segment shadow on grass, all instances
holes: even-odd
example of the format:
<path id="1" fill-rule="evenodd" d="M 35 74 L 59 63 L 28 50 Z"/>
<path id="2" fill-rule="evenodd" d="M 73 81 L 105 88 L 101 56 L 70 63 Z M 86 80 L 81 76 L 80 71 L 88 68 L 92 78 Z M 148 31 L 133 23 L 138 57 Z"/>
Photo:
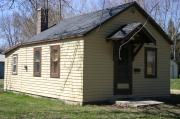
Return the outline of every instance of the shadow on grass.
<path id="1" fill-rule="evenodd" d="M 36 118 L 38 117 L 39 119 L 44 118 L 63 118 L 65 117 L 70 118 L 81 119 L 85 118 L 89 119 L 104 118 L 106 119 L 115 117 L 120 118 L 158 118 L 176 119 L 178 119 L 180 116 L 177 112 L 174 112 L 165 107 L 157 106 L 150 107 L 152 106 L 136 110 L 137 111 L 124 110 L 118 109 L 120 110 L 104 110 L 82 109 L 77 109 L 79 108 L 64 110 L 53 110 L 34 112 L 27 112 L 16 114 L 16 117 L 21 118 Z M 86 108 L 85 106 L 84 108 Z"/>
<path id="2" fill-rule="evenodd" d="M 145 107 L 142 112 L 145 114 L 150 115 L 159 115 L 160 118 L 176 119 L 179 119 L 180 115 L 179 110 L 179 108 L 177 108 L 173 106 L 174 107 L 168 106 L 163 106 L 165 105 L 161 106 L 160 105 L 156 106 L 153 106 Z"/>
<path id="3" fill-rule="evenodd" d="M 180 109 L 180 94 L 171 94 L 170 98 L 162 100 L 165 104 L 173 105 L 174 106 L 178 106 Z"/>
<path id="4" fill-rule="evenodd" d="M 164 104 L 154 106 L 150 106 L 143 108 L 143 112 L 147 114 L 152 115 L 158 114 L 162 117 L 167 118 L 172 118 L 179 119 L 180 117 L 180 94 L 172 94 L 171 93 L 170 98 L 164 99 L 156 99 L 159 101 L 164 102 Z"/>

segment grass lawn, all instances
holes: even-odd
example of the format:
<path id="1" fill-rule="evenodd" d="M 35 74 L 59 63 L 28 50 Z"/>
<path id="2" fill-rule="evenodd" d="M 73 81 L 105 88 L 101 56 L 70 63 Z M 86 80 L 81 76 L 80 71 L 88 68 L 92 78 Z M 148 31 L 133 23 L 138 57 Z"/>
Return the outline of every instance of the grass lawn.
<path id="1" fill-rule="evenodd" d="M 4 80 L 0 79 L 0 91 L 3 91 L 3 81 Z"/>
<path id="2" fill-rule="evenodd" d="M 175 89 L 180 90 L 180 79 L 171 79 L 171 89 Z"/>
<path id="3" fill-rule="evenodd" d="M 167 103 L 157 106 L 141 108 L 123 108 L 110 105 L 95 105 L 77 106 L 67 105 L 62 102 L 58 100 L 54 100 L 43 98 L 36 98 L 20 94 L 16 94 L 8 92 L 3 92 L 1 89 L 0 96 L 0 119 L 13 119 L 33 119 L 31 118 L 38 119 L 121 119 L 119 118 L 128 119 L 140 118 L 145 119 L 173 119 L 177 118 L 178 119 L 180 116 L 180 95 L 172 95 L 171 99 L 165 102 Z M 2 87 L 1 82 L 0 84 L 0 88 L 3 88 Z"/>

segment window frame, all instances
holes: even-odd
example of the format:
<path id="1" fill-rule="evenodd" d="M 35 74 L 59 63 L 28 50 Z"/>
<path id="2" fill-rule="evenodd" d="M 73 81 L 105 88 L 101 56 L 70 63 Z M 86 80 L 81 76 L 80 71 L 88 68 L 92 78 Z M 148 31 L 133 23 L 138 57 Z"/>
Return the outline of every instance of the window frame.
<path id="1" fill-rule="evenodd" d="M 51 46 L 50 47 L 50 78 L 60 78 L 60 45 L 53 45 Z M 52 57 L 53 56 L 52 51 L 53 49 L 57 49 L 58 51 L 58 62 L 57 60 L 58 64 L 57 66 L 59 67 L 57 67 L 58 69 L 57 73 L 52 72 L 53 70 L 52 71 L 53 66 L 53 62 Z"/>
<path id="2" fill-rule="evenodd" d="M 18 55 L 17 54 L 13 54 L 12 59 L 12 73 L 13 75 L 17 75 L 18 73 Z M 16 57 L 16 72 L 13 71 L 14 65 L 14 57 Z"/>
<path id="3" fill-rule="evenodd" d="M 151 47 L 145 47 L 144 54 L 144 74 L 145 78 L 157 78 L 157 48 Z M 147 57 L 148 51 L 152 51 L 155 52 L 155 74 L 153 75 L 147 74 Z"/>
<path id="4" fill-rule="evenodd" d="M 41 69 L 42 65 L 41 67 L 42 63 L 41 65 L 42 55 L 42 48 L 40 47 L 36 47 L 32 50 L 34 50 L 33 53 L 33 76 L 36 77 L 41 77 Z M 35 59 L 35 52 L 38 51 L 40 52 L 40 57 L 39 61 L 40 59 L 39 64 L 39 68 L 40 66 L 39 72 L 35 72 L 35 62 L 36 64 Z"/>

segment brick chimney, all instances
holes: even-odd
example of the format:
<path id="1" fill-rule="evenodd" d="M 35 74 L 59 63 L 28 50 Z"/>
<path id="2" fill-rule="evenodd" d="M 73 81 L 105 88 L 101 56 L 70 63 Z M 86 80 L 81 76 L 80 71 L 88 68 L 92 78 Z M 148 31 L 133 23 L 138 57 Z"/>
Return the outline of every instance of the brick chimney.
<path id="1" fill-rule="evenodd" d="M 43 31 L 47 29 L 48 29 L 48 9 L 40 8 L 38 9 L 37 10 L 37 27 L 36 31 L 37 29 L 37 34 L 38 34 Z"/>

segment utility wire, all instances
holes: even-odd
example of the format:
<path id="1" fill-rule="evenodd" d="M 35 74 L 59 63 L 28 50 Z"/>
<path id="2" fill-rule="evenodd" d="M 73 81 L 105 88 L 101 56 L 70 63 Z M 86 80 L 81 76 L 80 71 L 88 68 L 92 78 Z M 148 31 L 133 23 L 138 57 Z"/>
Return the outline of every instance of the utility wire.
<path id="1" fill-rule="evenodd" d="M 102 21 L 104 12 L 105 6 L 105 0 L 103 0 L 102 13 L 101 14 L 100 21 L 99 30 L 101 27 Z"/>
<path id="2" fill-rule="evenodd" d="M 144 28 L 148 21 L 150 17 L 150 15 L 148 15 L 148 18 L 147 16 L 146 20 L 140 29 L 129 38 L 129 40 L 128 40 L 121 45 L 120 44 L 119 51 L 119 60 L 121 60 L 121 50 L 123 46 L 130 42 L 135 35 L 136 35 Z M 154 8 L 156 8 L 159 4 L 161 0 L 159 0 L 150 11 L 150 14 L 152 12 Z"/>

